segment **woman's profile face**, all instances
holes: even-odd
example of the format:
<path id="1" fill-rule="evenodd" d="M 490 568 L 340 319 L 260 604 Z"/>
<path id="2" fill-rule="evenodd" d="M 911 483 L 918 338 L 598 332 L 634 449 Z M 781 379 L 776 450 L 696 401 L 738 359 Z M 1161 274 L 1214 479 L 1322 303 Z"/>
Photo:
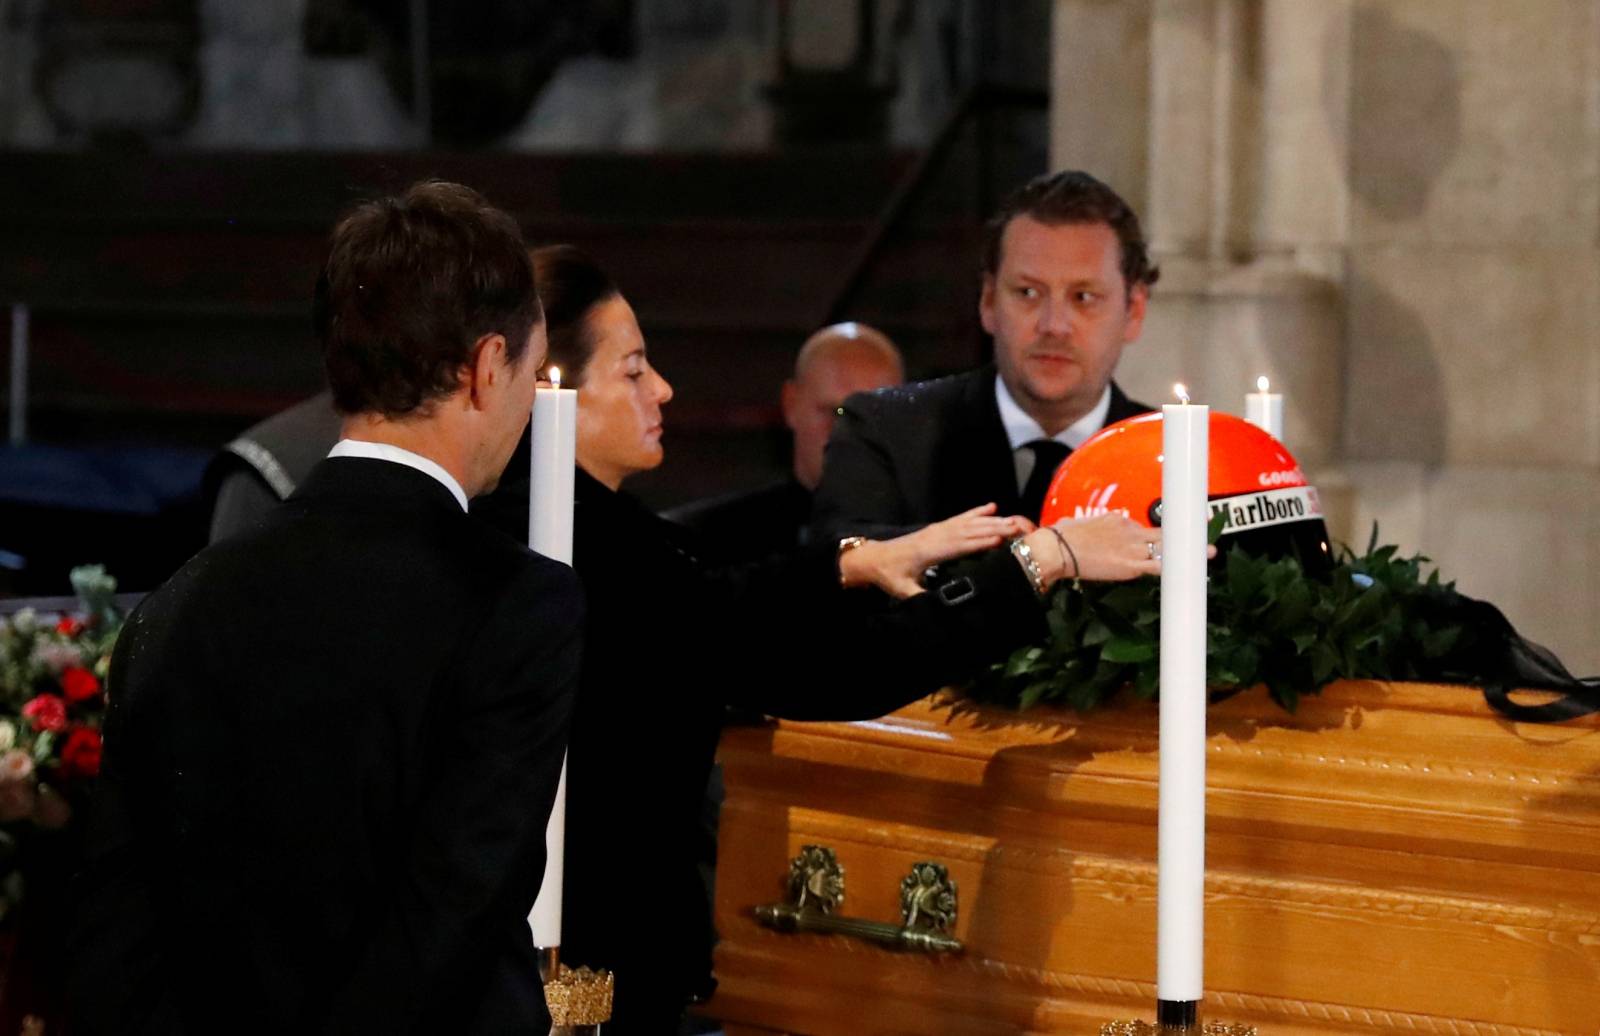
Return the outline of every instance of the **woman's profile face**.
<path id="1" fill-rule="evenodd" d="M 583 320 L 592 351 L 578 388 L 577 461 L 584 470 L 614 491 L 628 475 L 658 467 L 664 456 L 661 440 L 663 425 L 662 406 L 672 398 L 671 385 L 648 364 L 643 336 L 630 305 L 619 295 L 596 305 Z"/>

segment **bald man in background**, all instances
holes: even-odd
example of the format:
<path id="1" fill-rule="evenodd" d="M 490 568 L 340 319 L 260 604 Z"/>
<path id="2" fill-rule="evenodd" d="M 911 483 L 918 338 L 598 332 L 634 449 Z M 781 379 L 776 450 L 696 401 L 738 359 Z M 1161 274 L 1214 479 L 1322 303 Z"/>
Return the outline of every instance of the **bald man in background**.
<path id="1" fill-rule="evenodd" d="M 785 422 L 794 434 L 793 477 L 806 491 L 809 510 L 809 496 L 821 479 L 825 448 L 839 410 L 846 398 L 855 393 L 901 384 L 904 379 L 903 361 L 897 348 L 887 336 L 871 326 L 856 322 L 843 322 L 818 330 L 804 343 L 797 357 L 794 376 L 782 386 L 781 401 Z"/>
<path id="2" fill-rule="evenodd" d="M 853 320 L 824 327 L 808 337 L 797 355 L 793 376 L 783 385 L 780 398 L 785 423 L 794 435 L 791 476 L 759 489 L 689 504 L 669 512 L 667 516 L 698 531 L 719 558 L 732 561 L 755 559 L 801 546 L 809 522 L 813 492 L 820 481 L 825 449 L 841 404 L 851 394 L 902 384 L 905 370 L 899 350 L 883 332 Z"/>

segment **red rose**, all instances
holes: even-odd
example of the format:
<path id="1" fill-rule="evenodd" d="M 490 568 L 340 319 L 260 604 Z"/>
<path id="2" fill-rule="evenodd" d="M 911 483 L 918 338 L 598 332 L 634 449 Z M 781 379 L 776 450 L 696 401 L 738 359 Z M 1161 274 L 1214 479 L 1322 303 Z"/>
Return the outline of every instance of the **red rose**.
<path id="1" fill-rule="evenodd" d="M 58 695 L 47 693 L 36 696 L 22 707 L 22 715 L 28 718 L 35 730 L 52 731 L 62 731 L 67 725 L 65 701 Z"/>
<path id="2" fill-rule="evenodd" d="M 85 627 L 84 623 L 70 616 L 64 616 L 57 623 L 55 629 L 57 633 L 67 637 L 74 637 L 82 633 Z"/>
<path id="3" fill-rule="evenodd" d="M 98 696 L 102 688 L 98 679 L 90 670 L 77 666 L 71 666 L 62 671 L 60 680 L 67 702 L 80 703 Z"/>
<path id="4" fill-rule="evenodd" d="M 92 728 L 77 726 L 68 734 L 61 749 L 61 773 L 68 777 L 92 777 L 98 774 L 100 767 L 102 747 L 101 735 Z"/>

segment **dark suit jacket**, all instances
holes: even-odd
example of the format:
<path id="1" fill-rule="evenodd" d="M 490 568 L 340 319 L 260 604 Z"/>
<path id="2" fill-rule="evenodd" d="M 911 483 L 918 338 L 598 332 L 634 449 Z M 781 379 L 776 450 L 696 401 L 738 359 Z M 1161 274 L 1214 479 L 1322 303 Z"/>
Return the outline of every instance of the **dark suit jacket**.
<path id="1" fill-rule="evenodd" d="M 79 877 L 74 986 L 75 1033 L 529 1033 L 548 1026 L 526 917 L 543 876 L 545 823 L 553 801 L 578 672 L 582 595 L 572 572 L 469 518 L 445 488 L 414 469 L 376 459 L 331 459 L 319 464 L 299 491 L 255 529 L 203 551 L 141 604 L 128 621 L 113 658 L 103 777 L 91 815 L 89 863 Z"/>
<path id="2" fill-rule="evenodd" d="M 612 492 L 580 470 L 576 474 L 574 563 L 589 601 L 584 667 L 570 746 L 562 960 L 612 968 L 617 974 L 616 1011 L 607 1036 L 660 1036 L 674 1032 L 688 994 L 704 988 L 710 965 L 710 911 L 697 871 L 700 809 L 726 705 L 804 720 L 874 718 L 976 671 L 1044 632 L 1043 611 L 1015 560 L 1003 549 L 978 557 L 935 591 L 891 606 L 876 590 L 840 590 L 833 547 L 819 548 L 734 567 L 706 564 L 690 531 L 661 519 L 626 494 Z M 474 511 L 507 530 L 527 528 L 527 468 L 511 468 L 498 491 L 474 504 Z"/>
<path id="3" fill-rule="evenodd" d="M 847 400 L 827 445 L 823 475 L 814 500 L 813 531 L 820 542 L 835 542 L 843 536 L 858 535 L 880 538 L 896 535 L 992 501 L 1003 515 L 1021 512 L 1013 455 L 994 396 L 995 367 L 990 365 L 963 374 L 854 395 Z M 1107 425 L 1151 410 L 1150 406 L 1130 401 L 1113 382 Z"/>

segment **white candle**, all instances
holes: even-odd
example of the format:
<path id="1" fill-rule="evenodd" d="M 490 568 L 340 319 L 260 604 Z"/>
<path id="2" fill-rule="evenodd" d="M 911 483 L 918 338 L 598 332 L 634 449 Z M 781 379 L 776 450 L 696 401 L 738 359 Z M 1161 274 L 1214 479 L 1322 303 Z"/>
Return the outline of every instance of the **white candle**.
<path id="1" fill-rule="evenodd" d="M 536 552 L 570 565 L 572 560 L 577 392 L 560 388 L 560 368 L 550 368 L 551 388 L 538 388 L 532 415 L 529 520 L 529 546 Z M 564 759 L 546 835 L 547 854 L 544 878 L 529 918 L 536 947 L 559 947 L 561 940 L 566 784 L 566 764 Z"/>
<path id="2" fill-rule="evenodd" d="M 1203 996 L 1203 942 L 1206 734 L 1206 605 L 1209 407 L 1190 404 L 1181 384 L 1175 390 L 1183 403 L 1163 406 L 1162 517 L 1162 562 L 1160 602 L 1160 671 L 1158 867 L 1158 1000 L 1197 1003 Z"/>
<path id="3" fill-rule="evenodd" d="M 528 541 L 531 549 L 555 560 L 571 565 L 577 397 L 576 390 L 560 388 L 560 368 L 550 368 L 551 388 L 538 387 L 532 415 L 529 524 Z"/>
<path id="4" fill-rule="evenodd" d="M 1245 419 L 1282 442 L 1284 413 L 1282 394 L 1269 392 L 1269 380 L 1264 374 L 1257 379 L 1257 393 L 1247 393 Z"/>

